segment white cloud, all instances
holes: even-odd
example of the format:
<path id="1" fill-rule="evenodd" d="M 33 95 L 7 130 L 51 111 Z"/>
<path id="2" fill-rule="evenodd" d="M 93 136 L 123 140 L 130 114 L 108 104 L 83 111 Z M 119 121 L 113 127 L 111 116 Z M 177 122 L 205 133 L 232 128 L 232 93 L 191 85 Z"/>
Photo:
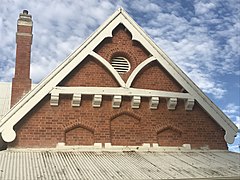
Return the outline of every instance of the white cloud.
<path id="1" fill-rule="evenodd" d="M 220 65 L 217 61 L 214 60 L 218 53 L 217 43 L 210 37 L 208 36 L 206 27 L 192 27 L 191 24 L 184 19 L 173 15 L 166 14 L 157 19 L 163 19 L 167 21 L 165 23 L 163 20 L 160 22 L 150 22 L 150 25 L 144 28 L 154 39 L 161 48 L 162 46 L 166 53 L 186 72 L 186 74 L 205 92 L 214 95 L 214 97 L 218 99 L 223 97 L 226 92 L 225 88 L 218 82 L 212 77 L 214 71 L 216 71 Z M 167 22 L 171 22 L 171 25 L 167 24 Z M 157 27 L 151 28 L 152 25 Z M 178 29 L 175 32 L 175 28 Z M 181 28 L 177 27 L 181 26 Z"/>
<path id="2" fill-rule="evenodd" d="M 156 4 L 152 2 L 150 2 L 147 0 L 143 0 L 139 1 L 132 1 L 131 4 L 131 8 L 132 6 L 135 10 L 136 9 L 141 12 L 146 13 L 159 12 L 161 9 L 161 7 Z"/>
<path id="3" fill-rule="evenodd" d="M 224 113 L 235 123 L 239 130 L 240 128 L 240 106 L 233 103 L 229 103 L 223 110 Z"/>
<path id="4" fill-rule="evenodd" d="M 236 143 L 235 143 L 231 145 L 229 145 L 229 149 L 227 150 L 234 152 L 238 152 L 239 154 L 240 150 L 240 138 L 238 138 Z"/>
<path id="5" fill-rule="evenodd" d="M 223 110 L 223 112 L 230 116 L 237 114 L 239 115 L 240 111 L 240 106 L 236 105 L 232 103 L 228 104 Z"/>
<path id="6" fill-rule="evenodd" d="M 196 14 L 199 14 L 200 15 L 208 13 L 211 9 L 215 8 L 215 5 L 212 3 L 204 3 L 200 1 L 201 2 L 198 2 L 194 5 Z"/>
<path id="7" fill-rule="evenodd" d="M 224 107 L 223 111 L 234 123 L 238 128 L 239 130 L 240 128 L 240 106 L 233 103 L 228 103 L 230 104 L 227 104 L 225 108 Z M 229 145 L 229 150 L 232 151 L 236 152 L 240 152 L 240 134 L 238 131 L 236 138 L 235 136 L 235 140 L 234 143 Z"/>
<path id="8" fill-rule="evenodd" d="M 239 130 L 240 128 L 240 116 L 236 116 L 236 118 L 235 123 Z M 240 112 L 239 111 L 239 113 L 240 113 Z"/>
<path id="9" fill-rule="evenodd" d="M 191 69 L 193 70 L 187 73 L 189 77 L 191 77 L 194 82 L 196 82 L 196 83 L 205 93 L 212 94 L 216 97 L 214 98 L 220 99 L 225 95 L 226 91 L 222 86 L 221 84 L 216 82 L 213 79 L 212 80 L 210 75 L 206 74 L 202 71 L 197 69 Z"/>

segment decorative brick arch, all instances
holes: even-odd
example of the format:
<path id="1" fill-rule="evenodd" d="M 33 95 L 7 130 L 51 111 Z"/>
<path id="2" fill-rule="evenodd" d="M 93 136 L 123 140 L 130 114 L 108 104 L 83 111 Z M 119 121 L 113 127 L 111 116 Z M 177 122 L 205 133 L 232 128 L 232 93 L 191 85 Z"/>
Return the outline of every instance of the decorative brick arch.
<path id="1" fill-rule="evenodd" d="M 134 146 L 138 146 L 142 145 L 141 129 L 141 125 L 140 122 L 141 118 L 137 115 L 134 113 L 126 111 L 122 111 L 112 116 L 110 120 L 110 136 L 112 145 L 117 145 Z"/>
<path id="2" fill-rule="evenodd" d="M 121 111 L 117 113 L 111 115 L 110 120 L 111 121 L 119 116 L 123 115 L 127 115 L 132 117 L 136 119 L 140 122 L 141 118 L 142 117 L 137 114 L 133 112 L 129 111 Z"/>
<path id="3" fill-rule="evenodd" d="M 82 120 L 75 120 L 74 122 L 70 122 L 67 124 L 63 126 L 63 129 L 65 133 L 71 130 L 76 128 L 81 127 L 90 131 L 93 133 L 94 133 L 95 129 L 90 123 L 81 121 Z"/>
<path id="4" fill-rule="evenodd" d="M 65 141 L 66 145 L 93 145 L 94 143 L 94 128 L 92 128 L 89 124 L 80 122 L 79 121 L 77 122 L 71 123 L 64 127 L 64 133 Z"/>
<path id="5" fill-rule="evenodd" d="M 179 129 L 175 127 L 171 126 L 156 126 L 156 129 L 155 127 L 158 143 L 159 145 L 164 146 L 181 146 L 183 144 L 182 139 L 182 131 Z"/>
<path id="6" fill-rule="evenodd" d="M 157 134 L 162 132 L 168 129 L 170 129 L 180 134 L 182 134 L 182 131 L 179 129 L 175 127 L 168 125 L 164 126 L 160 125 L 157 125 L 155 128 L 155 130 Z"/>

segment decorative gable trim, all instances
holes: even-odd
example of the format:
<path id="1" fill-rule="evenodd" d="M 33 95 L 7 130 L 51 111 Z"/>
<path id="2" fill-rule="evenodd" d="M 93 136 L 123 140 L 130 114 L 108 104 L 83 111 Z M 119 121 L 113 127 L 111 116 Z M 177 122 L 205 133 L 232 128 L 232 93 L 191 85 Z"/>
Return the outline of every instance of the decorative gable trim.
<path id="1" fill-rule="evenodd" d="M 139 96 L 133 96 L 132 98 L 131 105 L 133 109 L 138 109 L 140 106 L 141 101 L 141 97 Z"/>
<path id="2" fill-rule="evenodd" d="M 185 110 L 192 110 L 194 105 L 194 99 L 189 99 L 185 100 Z"/>
<path id="3" fill-rule="evenodd" d="M 102 99 L 102 95 L 94 95 L 92 105 L 94 107 L 101 107 Z"/>
<path id="4" fill-rule="evenodd" d="M 167 101 L 167 108 L 170 110 L 175 110 L 177 103 L 177 98 L 168 98 Z"/>
<path id="5" fill-rule="evenodd" d="M 127 13 L 121 8 L 120 8 L 106 21 L 74 52 L 48 76 L 39 83 L 33 90 L 28 93 L 16 104 L 12 108 L 0 121 L 0 131 L 2 138 L 6 142 L 10 142 L 14 140 L 16 136 L 13 126 L 19 122 L 22 118 L 25 115 L 40 101 L 47 95 L 79 64 L 89 55 L 93 56 L 104 64 L 117 80 L 121 87 L 128 89 L 139 71 L 146 65 L 152 61 L 157 60 L 186 91 L 190 94 L 190 98 L 196 100 L 204 109 L 226 132 L 225 137 L 226 142 L 233 143 L 236 134 L 238 129 L 230 119 L 206 96 L 170 59 L 149 37 Z M 100 56 L 93 51 L 105 37 L 112 37 L 112 30 L 121 23 L 132 33 L 132 39 L 138 41 L 150 52 L 152 56 L 142 63 L 133 72 L 126 84 L 124 82 L 115 69 Z M 192 106 L 188 104 L 187 106 Z"/>
<path id="6" fill-rule="evenodd" d="M 150 107 L 150 109 L 157 109 L 159 104 L 159 97 L 154 97 L 156 96 L 152 97 L 151 97 L 149 105 Z"/>
<path id="7" fill-rule="evenodd" d="M 122 96 L 118 95 L 114 95 L 112 101 L 112 107 L 115 108 L 120 108 L 122 100 Z"/>
<path id="8" fill-rule="evenodd" d="M 131 85 L 133 81 L 139 72 L 147 65 L 153 61 L 157 60 L 157 58 L 152 56 L 145 60 L 136 67 L 131 74 L 128 79 L 126 83 L 126 87 L 129 88 L 130 88 Z"/>
<path id="9" fill-rule="evenodd" d="M 72 105 L 74 107 L 79 107 L 81 102 L 81 94 L 75 93 L 73 94 Z"/>
<path id="10" fill-rule="evenodd" d="M 121 87 L 125 87 L 125 83 L 119 74 L 113 67 L 112 65 L 111 67 L 111 64 L 98 54 L 93 51 L 92 51 L 88 54 L 100 61 L 110 72 L 111 74 L 112 72 L 113 78 L 114 76 Z"/>
<path id="11" fill-rule="evenodd" d="M 53 106 L 58 106 L 59 98 L 59 94 L 51 94 L 50 105 Z"/>

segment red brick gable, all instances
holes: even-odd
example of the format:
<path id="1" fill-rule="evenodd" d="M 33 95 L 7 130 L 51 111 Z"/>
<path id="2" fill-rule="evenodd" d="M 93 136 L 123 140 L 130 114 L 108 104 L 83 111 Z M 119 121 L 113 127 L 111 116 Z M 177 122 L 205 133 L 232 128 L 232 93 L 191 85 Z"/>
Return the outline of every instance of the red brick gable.
<path id="1" fill-rule="evenodd" d="M 118 25 L 113 32 L 113 37 L 105 39 L 96 49 L 95 51 L 110 63 L 112 58 L 116 56 L 123 56 L 127 58 L 131 64 L 131 68 L 129 72 L 122 74 L 120 74 L 124 81 L 126 82 L 133 70 L 142 62 L 148 58 L 149 54 L 143 46 L 139 43 L 131 39 L 131 33 L 122 25 Z M 115 79 L 109 71 L 100 63 L 92 57 L 88 56 L 85 60 L 74 69 L 58 86 L 81 86 L 104 87 L 117 87 L 119 86 Z M 180 92 L 183 88 L 173 78 L 159 63 L 154 61 L 143 68 L 139 73 L 133 82 L 132 87 L 138 88 L 158 90 L 171 91 Z"/>
<path id="2" fill-rule="evenodd" d="M 233 142 L 236 127 L 201 91 L 144 33 L 126 13 L 120 10 L 85 42 L 72 54 L 51 74 L 40 83 L 36 88 L 31 91 L 0 121 L 0 131 L 1 135 L 0 144 L 7 142 L 11 147 L 55 147 L 59 142 L 68 145 L 92 145 L 96 143 L 104 145 L 134 145 L 138 146 L 146 144 L 153 146 L 181 146 L 188 143 L 194 148 L 208 147 L 212 149 L 227 149 L 226 142 Z M 118 74 L 109 61 L 116 56 L 122 56 L 128 59 L 131 65 L 130 71 L 124 74 Z"/>
<path id="3" fill-rule="evenodd" d="M 50 97 L 47 96 L 25 117 L 23 121 L 16 126 L 17 138 L 11 146 L 22 147 L 54 147 L 58 142 L 63 142 L 67 145 L 92 145 L 95 143 L 110 143 L 113 145 L 130 145 L 139 146 L 143 143 L 157 143 L 162 146 L 182 146 L 182 144 L 191 144 L 193 148 L 199 148 L 207 146 L 215 149 L 226 149 L 226 144 L 223 138 L 224 132 L 202 109 L 199 105 L 195 105 L 193 111 L 186 111 L 184 108 L 184 102 L 180 100 L 175 111 L 171 111 L 167 109 L 166 100 L 160 97 L 160 104 L 158 110 L 153 110 L 149 109 L 149 98 L 143 98 L 139 109 L 131 109 L 131 97 L 123 97 L 121 106 L 118 110 L 112 108 L 111 96 L 103 96 L 102 107 L 98 108 L 92 107 L 92 96 L 82 95 L 81 107 L 71 107 L 71 95 L 60 95 L 59 105 L 56 107 L 50 106 Z M 104 87 L 118 87 L 119 85 L 106 68 L 93 57 L 88 56 L 85 60 L 76 67 L 58 86 L 81 86 Z M 114 30 L 112 41 L 103 41 L 96 51 L 109 61 L 114 55 L 119 54 L 128 58 L 131 64 L 131 71 L 121 77 L 126 79 L 134 69 L 138 65 L 148 57 L 140 44 L 132 41 L 129 33 L 123 29 L 123 26 L 119 26 Z M 132 84 L 135 88 L 151 89 L 180 92 L 182 88 L 167 72 L 158 62 L 152 62 L 142 69 Z"/>

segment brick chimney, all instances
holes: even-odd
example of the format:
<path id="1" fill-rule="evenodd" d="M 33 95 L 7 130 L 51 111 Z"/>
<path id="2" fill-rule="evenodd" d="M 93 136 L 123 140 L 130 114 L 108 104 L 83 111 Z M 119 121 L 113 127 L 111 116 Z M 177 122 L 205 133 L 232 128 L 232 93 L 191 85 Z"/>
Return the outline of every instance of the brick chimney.
<path id="1" fill-rule="evenodd" d="M 17 22 L 16 45 L 17 43 L 16 50 L 16 57 L 15 74 L 14 78 L 12 80 L 12 90 L 11 103 L 11 107 L 16 103 L 30 90 L 31 90 L 30 67 L 31 46 L 32 42 L 32 28 L 33 26 L 32 17 L 28 12 L 27 10 L 23 10 L 23 13 L 20 13 L 19 18 Z"/>

